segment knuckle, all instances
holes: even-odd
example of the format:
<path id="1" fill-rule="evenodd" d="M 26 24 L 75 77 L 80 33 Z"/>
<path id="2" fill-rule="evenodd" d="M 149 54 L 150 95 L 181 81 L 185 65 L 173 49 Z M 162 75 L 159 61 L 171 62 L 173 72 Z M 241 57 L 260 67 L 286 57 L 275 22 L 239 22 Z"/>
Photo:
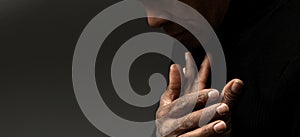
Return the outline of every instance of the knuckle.
<path id="1" fill-rule="evenodd" d="M 193 120 L 194 120 L 191 116 L 190 114 L 185 121 L 184 120 L 183 126 L 185 129 L 189 129 L 193 127 L 194 123 Z"/>
<path id="2" fill-rule="evenodd" d="M 163 99 L 165 99 L 166 95 L 168 98 L 169 96 L 171 100 L 173 100 L 177 98 L 178 98 L 179 94 L 177 94 L 179 90 L 180 92 L 180 87 L 177 91 L 177 89 L 171 89 L 169 87 L 161 97 L 161 101 Z"/>
<path id="3" fill-rule="evenodd" d="M 190 116 L 192 115 L 188 115 L 187 117 L 182 123 L 175 131 L 178 133 L 182 133 L 188 131 L 190 129 L 194 128 L 194 124 L 193 120 L 195 120 Z"/>
<path id="4" fill-rule="evenodd" d="M 162 114 L 160 113 L 162 112 L 158 111 L 156 113 L 156 119 L 160 119 Z"/>
<path id="5" fill-rule="evenodd" d="M 228 89 L 225 89 L 224 92 L 224 98 L 227 99 L 231 100 L 237 97 L 237 94 Z"/>
<path id="6" fill-rule="evenodd" d="M 181 132 L 186 130 L 187 126 L 184 121 L 183 123 L 181 123 L 179 127 L 174 131 L 178 132 Z"/>
<path id="7" fill-rule="evenodd" d="M 227 94 L 225 93 L 223 98 L 224 102 L 225 103 L 229 106 L 232 106 L 234 101 L 236 97 L 235 95 L 228 93 Z"/>
<path id="8" fill-rule="evenodd" d="M 156 118 L 159 119 L 163 117 L 166 113 L 164 109 L 158 109 L 156 112 Z"/>
<path id="9" fill-rule="evenodd" d="M 205 127 L 204 127 L 202 131 L 203 133 L 203 137 L 211 137 L 214 133 L 214 131 L 212 131 L 212 128 L 207 126 Z"/>
<path id="10" fill-rule="evenodd" d="M 202 104 L 206 102 L 208 96 L 206 95 L 208 94 L 198 94 L 197 101 L 197 102 Z"/>
<path id="11" fill-rule="evenodd" d="M 167 89 L 173 91 L 179 91 L 181 88 L 181 83 L 177 82 L 174 82 L 170 84 L 169 85 Z"/>

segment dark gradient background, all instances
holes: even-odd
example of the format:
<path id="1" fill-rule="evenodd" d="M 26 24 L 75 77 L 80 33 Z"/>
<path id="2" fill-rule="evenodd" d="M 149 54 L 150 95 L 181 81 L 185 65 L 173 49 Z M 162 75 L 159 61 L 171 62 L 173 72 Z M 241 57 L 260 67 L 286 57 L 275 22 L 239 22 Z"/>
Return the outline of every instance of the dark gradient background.
<path id="1" fill-rule="evenodd" d="M 105 8 L 117 2 L 117 0 L 0 0 L 0 36 L 1 56 L 0 97 L 0 137 L 87 137 L 106 136 L 90 124 L 81 111 L 78 105 L 73 91 L 72 78 L 72 58 L 76 43 L 83 29 L 91 19 Z M 146 25 L 145 21 L 141 21 Z"/>

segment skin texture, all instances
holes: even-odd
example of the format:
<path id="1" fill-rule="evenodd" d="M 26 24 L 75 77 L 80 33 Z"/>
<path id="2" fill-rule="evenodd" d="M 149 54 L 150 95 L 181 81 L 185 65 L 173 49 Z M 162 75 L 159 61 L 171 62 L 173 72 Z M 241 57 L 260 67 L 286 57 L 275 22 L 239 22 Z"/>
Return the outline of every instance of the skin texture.
<path id="1" fill-rule="evenodd" d="M 157 111 L 156 118 L 157 132 L 157 136 L 172 137 L 178 136 L 187 137 L 213 137 L 217 136 L 226 137 L 230 136 L 230 110 L 234 105 L 235 100 L 237 99 L 243 84 L 242 80 L 235 79 L 227 83 L 222 92 L 221 97 L 216 90 L 210 89 L 205 89 L 205 84 L 207 80 L 209 73 L 210 68 L 208 58 L 206 57 L 203 62 L 200 70 L 198 74 L 199 77 L 195 78 L 194 82 L 184 89 L 185 90 L 184 95 L 180 97 L 181 86 L 181 82 L 187 82 L 189 78 L 189 71 L 195 71 L 187 66 L 191 66 L 188 60 L 192 59 L 192 55 L 188 55 L 185 73 L 182 70 L 179 65 L 172 65 L 170 69 L 170 73 L 169 78 L 170 82 L 168 87 L 162 96 L 160 101 L 160 105 Z M 214 101 L 220 98 L 222 99 L 221 103 L 214 104 L 207 107 L 205 107 L 205 103 Z M 196 104 L 195 110 L 191 112 L 185 109 L 190 107 L 190 105 L 194 105 L 194 103 Z M 212 116 L 214 118 L 212 120 L 206 121 L 208 116 Z M 196 102 L 193 102 L 193 97 L 197 98 Z M 193 91 L 193 89 L 198 89 L 197 91 Z M 184 77 L 180 77 L 182 73 Z M 181 80 L 183 78 L 186 80 Z M 207 124 L 205 123 L 210 122 Z"/>

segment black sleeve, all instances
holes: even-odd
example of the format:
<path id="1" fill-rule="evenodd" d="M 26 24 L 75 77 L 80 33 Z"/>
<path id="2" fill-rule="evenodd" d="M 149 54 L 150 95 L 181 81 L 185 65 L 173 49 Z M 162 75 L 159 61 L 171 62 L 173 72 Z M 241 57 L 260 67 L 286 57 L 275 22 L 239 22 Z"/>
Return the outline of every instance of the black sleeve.
<path id="1" fill-rule="evenodd" d="M 284 100 L 285 104 L 279 106 L 283 107 L 285 108 L 277 108 L 283 110 L 283 111 L 279 112 L 284 114 L 277 118 L 285 124 L 280 126 L 285 126 L 286 130 L 288 130 L 287 133 L 293 137 L 300 137 L 300 53 L 298 53 L 291 61 L 287 67 L 282 75 L 281 80 L 282 84 L 284 85 L 281 91 L 286 93 L 285 94 L 283 101 Z"/>

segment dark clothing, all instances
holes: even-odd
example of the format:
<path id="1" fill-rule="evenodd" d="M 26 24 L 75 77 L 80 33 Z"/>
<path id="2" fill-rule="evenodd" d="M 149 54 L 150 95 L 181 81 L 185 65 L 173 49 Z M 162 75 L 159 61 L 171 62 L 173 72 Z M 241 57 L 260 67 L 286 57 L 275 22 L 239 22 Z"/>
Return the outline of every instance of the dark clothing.
<path id="1" fill-rule="evenodd" d="M 233 0 L 229 8 L 229 12 L 225 18 L 224 24 L 218 33 L 221 42 L 223 46 L 226 58 L 228 70 L 228 80 L 238 78 L 244 81 L 245 86 L 236 107 L 232 110 L 233 114 L 232 121 L 233 125 L 232 136 L 243 137 L 274 136 L 293 137 L 300 137 L 300 68 L 300 0 Z"/>

